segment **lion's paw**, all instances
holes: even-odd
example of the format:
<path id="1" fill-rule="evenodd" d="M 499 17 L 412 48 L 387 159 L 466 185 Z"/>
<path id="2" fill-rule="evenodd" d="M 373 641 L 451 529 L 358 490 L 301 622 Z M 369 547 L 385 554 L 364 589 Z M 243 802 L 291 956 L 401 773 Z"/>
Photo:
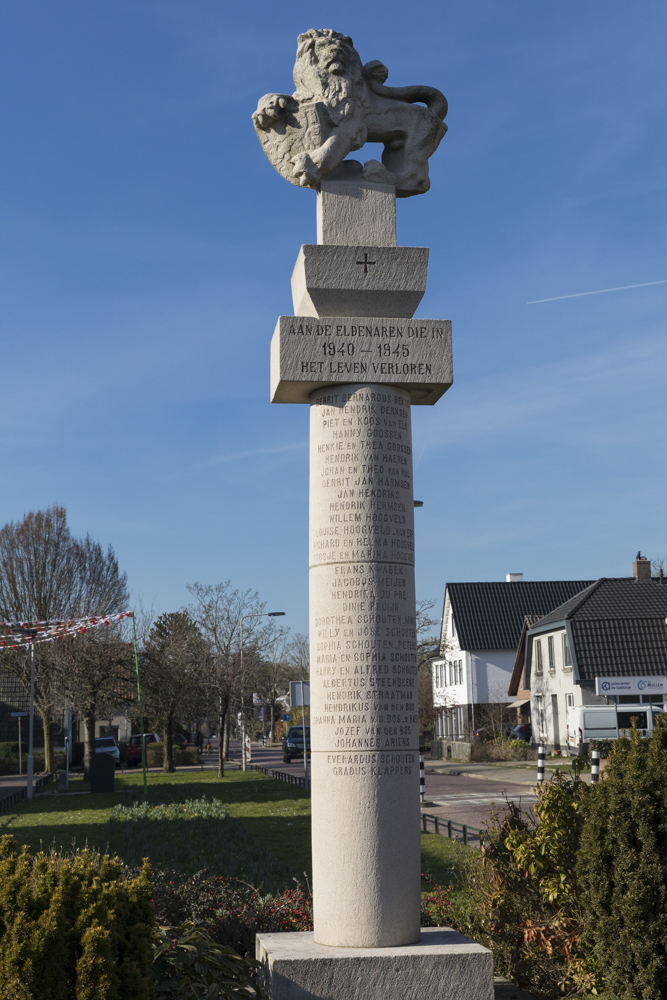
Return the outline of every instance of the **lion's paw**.
<path id="1" fill-rule="evenodd" d="M 319 169 L 308 154 L 309 153 L 303 152 L 295 156 L 291 160 L 294 168 L 293 173 L 298 180 L 300 186 L 310 186 L 320 180 L 320 173 Z"/>
<path id="2" fill-rule="evenodd" d="M 285 115 L 295 111 L 298 107 L 296 101 L 292 98 L 286 95 L 275 94 L 266 95 L 258 101 L 258 106 L 252 117 L 256 127 L 263 130 L 270 128 L 283 118 Z"/>
<path id="3" fill-rule="evenodd" d="M 378 183 L 386 182 L 389 176 L 388 169 L 379 161 L 374 159 L 366 162 L 363 167 L 362 175 L 367 181 Z"/>

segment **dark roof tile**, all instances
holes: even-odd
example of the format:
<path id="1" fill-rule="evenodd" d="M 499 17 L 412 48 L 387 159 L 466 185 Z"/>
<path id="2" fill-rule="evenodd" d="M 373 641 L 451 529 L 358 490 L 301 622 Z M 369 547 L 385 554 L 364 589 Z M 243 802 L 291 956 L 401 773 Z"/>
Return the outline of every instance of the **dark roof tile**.
<path id="1" fill-rule="evenodd" d="M 592 581 L 539 581 L 504 583 L 452 583 L 447 586 L 460 645 L 465 650 L 517 649 L 525 617 L 542 617 L 591 585 Z"/>

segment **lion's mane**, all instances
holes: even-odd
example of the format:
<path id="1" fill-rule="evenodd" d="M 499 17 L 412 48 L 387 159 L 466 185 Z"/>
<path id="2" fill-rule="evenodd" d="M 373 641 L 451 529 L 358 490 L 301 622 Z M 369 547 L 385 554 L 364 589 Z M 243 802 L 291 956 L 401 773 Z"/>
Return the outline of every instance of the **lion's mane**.
<path id="1" fill-rule="evenodd" d="M 296 90 L 293 97 L 300 102 L 320 100 L 334 108 L 342 102 L 350 98 L 359 100 L 363 98 L 364 86 L 361 61 L 354 47 L 351 37 L 329 29 L 312 29 L 298 36 L 297 52 L 293 75 Z M 340 75 L 330 73 L 327 68 L 320 65 L 316 52 L 317 41 L 322 39 L 338 42 L 346 50 L 347 66 L 345 73 Z"/>

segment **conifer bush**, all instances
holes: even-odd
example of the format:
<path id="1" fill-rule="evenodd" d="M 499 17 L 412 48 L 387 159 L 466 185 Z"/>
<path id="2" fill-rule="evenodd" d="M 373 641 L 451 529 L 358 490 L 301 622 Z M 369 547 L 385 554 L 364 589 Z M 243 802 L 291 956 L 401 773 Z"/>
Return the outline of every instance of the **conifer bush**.
<path id="1" fill-rule="evenodd" d="M 87 850 L 70 855 L 40 852 L 33 857 L 24 846 L 21 851 L 13 837 L 5 835 L 0 841 L 0 1000 L 153 1000 L 153 914 L 151 877 L 147 865 L 134 877 L 128 876 L 119 860 Z"/>
<path id="2" fill-rule="evenodd" d="M 585 941 L 595 953 L 604 984 L 610 995 L 625 1000 L 656 1000 L 667 996 L 667 726 L 659 725 L 649 739 L 642 739 L 636 729 L 628 737 L 614 741 L 602 781 L 591 787 L 576 873 L 582 886 L 586 917 Z"/>

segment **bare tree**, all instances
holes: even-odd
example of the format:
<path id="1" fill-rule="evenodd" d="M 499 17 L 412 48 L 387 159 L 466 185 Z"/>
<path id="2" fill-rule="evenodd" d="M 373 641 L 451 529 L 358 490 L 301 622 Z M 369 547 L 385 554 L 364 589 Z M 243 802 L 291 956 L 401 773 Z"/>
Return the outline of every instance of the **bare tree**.
<path id="1" fill-rule="evenodd" d="M 289 662 L 288 655 L 292 642 L 277 642 L 272 652 L 272 656 L 261 661 L 256 672 L 255 689 L 262 699 L 264 722 L 264 729 L 268 717 L 270 728 L 270 742 L 274 743 L 274 728 L 276 720 L 276 705 L 279 697 L 284 696 L 289 689 L 289 680 L 304 679 L 302 673 L 297 676 L 295 667 Z"/>
<path id="2" fill-rule="evenodd" d="M 173 754 L 173 739 L 175 723 L 198 714 L 203 709 L 206 699 L 206 684 L 208 680 L 209 655 L 208 646 L 197 626 L 185 610 L 161 615 L 155 622 L 142 652 L 142 687 L 148 709 L 157 719 L 162 731 L 164 750 L 163 767 L 166 772 L 174 771 Z"/>
<path id="3" fill-rule="evenodd" d="M 248 681 L 251 675 L 254 658 L 262 656 L 273 642 L 285 636 L 288 630 L 276 626 L 273 618 L 255 617 L 263 614 L 266 604 L 260 601 L 258 593 L 250 590 L 242 591 L 232 588 L 230 580 L 213 585 L 196 583 L 186 586 L 193 600 L 189 608 L 190 616 L 198 625 L 209 644 L 211 656 L 210 665 L 209 690 L 213 693 L 220 737 L 218 773 L 221 778 L 224 774 L 224 734 L 230 720 L 230 711 L 234 703 L 241 704 L 240 658 L 239 654 L 241 622 L 243 617 L 244 667 L 248 664 Z M 242 705 L 240 710 L 245 711 L 247 706 Z"/>
<path id="4" fill-rule="evenodd" d="M 514 718 L 514 711 L 508 708 L 509 703 L 506 688 L 501 685 L 496 685 L 489 693 L 489 701 L 479 706 L 477 713 L 478 728 L 486 730 L 488 736 L 494 739 L 504 735 Z"/>
<path id="5" fill-rule="evenodd" d="M 91 757 L 95 752 L 95 727 L 97 719 L 114 714 L 120 705 L 134 700 L 134 665 L 132 644 L 123 640 L 120 628 L 111 626 L 75 637 L 68 637 L 54 644 L 51 663 L 57 683 L 53 698 L 54 707 L 59 709 L 72 708 L 83 723 L 84 731 L 84 767 L 87 775 Z"/>
<path id="6" fill-rule="evenodd" d="M 120 572 L 112 547 L 105 550 L 88 536 L 82 539 L 73 538 L 68 527 L 65 508 L 55 505 L 43 511 L 29 512 L 20 522 L 10 522 L 0 529 L 0 616 L 7 622 L 30 622 L 106 614 L 124 610 L 128 599 L 126 575 Z M 36 649 L 35 704 L 41 716 L 44 731 L 45 765 L 47 771 L 52 768 L 52 747 L 51 728 L 55 706 L 62 693 L 62 679 L 57 668 L 57 655 L 51 644 L 39 644 Z M 17 654 L 3 654 L 2 665 L 16 676 L 28 691 L 30 684 L 30 666 L 28 656 Z"/>
<path id="7" fill-rule="evenodd" d="M 293 680 L 309 680 L 310 670 L 310 647 L 308 635 L 300 633 L 295 633 L 287 644 L 285 654 L 285 658 L 287 663 L 291 669 L 293 675 L 288 679 Z"/>

